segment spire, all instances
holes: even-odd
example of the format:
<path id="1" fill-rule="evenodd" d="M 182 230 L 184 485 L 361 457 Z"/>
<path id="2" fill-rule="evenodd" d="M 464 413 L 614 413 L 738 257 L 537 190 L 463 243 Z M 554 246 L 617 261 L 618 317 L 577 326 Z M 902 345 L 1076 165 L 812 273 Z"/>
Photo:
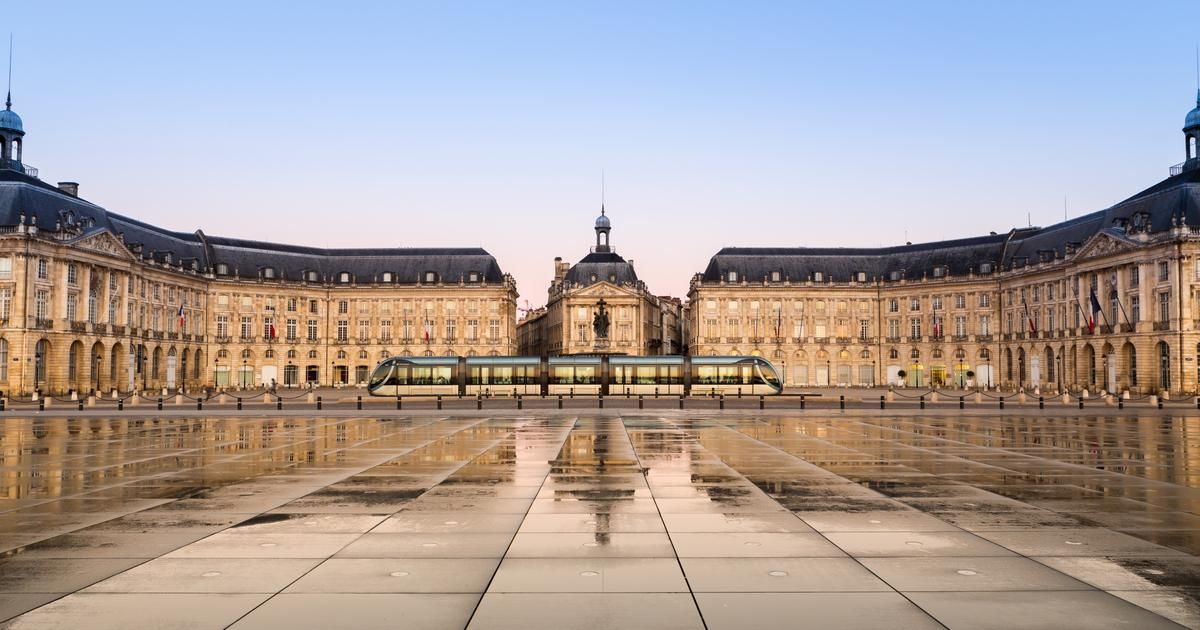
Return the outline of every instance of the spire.
<path id="1" fill-rule="evenodd" d="M 12 69 L 13 45 L 13 36 L 10 31 L 10 39 L 8 71 L 7 92 L 5 106 L 6 104 L 6 110 L 11 110 L 11 91 Z"/>

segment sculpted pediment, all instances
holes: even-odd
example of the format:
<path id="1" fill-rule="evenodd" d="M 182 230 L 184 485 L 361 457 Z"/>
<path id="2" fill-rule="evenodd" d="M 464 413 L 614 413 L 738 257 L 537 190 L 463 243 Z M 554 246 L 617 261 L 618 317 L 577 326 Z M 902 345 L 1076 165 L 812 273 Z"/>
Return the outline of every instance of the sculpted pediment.
<path id="1" fill-rule="evenodd" d="M 109 231 L 104 231 L 84 237 L 71 244 L 79 248 L 127 260 L 137 259 L 126 247 L 122 241 Z"/>
<path id="2" fill-rule="evenodd" d="M 596 298 L 618 296 L 637 296 L 637 291 L 629 287 L 623 287 L 614 285 L 605 281 L 601 281 L 591 285 L 572 292 L 572 297 L 581 297 Z"/>
<path id="3" fill-rule="evenodd" d="M 1105 257 L 1137 249 L 1137 244 L 1133 242 L 1106 232 L 1100 232 L 1087 241 L 1076 253 L 1075 257 L 1077 261 Z"/>

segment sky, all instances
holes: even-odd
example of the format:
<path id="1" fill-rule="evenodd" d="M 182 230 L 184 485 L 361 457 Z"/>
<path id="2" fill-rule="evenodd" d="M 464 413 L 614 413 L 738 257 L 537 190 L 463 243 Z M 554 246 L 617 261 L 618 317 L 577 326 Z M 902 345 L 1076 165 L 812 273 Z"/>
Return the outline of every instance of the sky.
<path id="1" fill-rule="evenodd" d="M 84 198 L 119 213 L 175 230 L 325 247 L 484 246 L 517 281 L 521 304 L 544 305 L 556 255 L 574 263 L 589 252 L 602 195 L 613 224 L 612 243 L 655 294 L 686 296 L 689 280 L 723 246 L 882 246 L 979 235 L 1027 225 L 1045 225 L 1107 207 L 1161 180 L 1183 158 L 1182 119 L 1197 102 L 1196 46 L 1200 1 L 1180 2 L 552 2 L 332 3 L 280 2 L 22 2 L 2 9 L 14 42 L 12 97 L 26 129 L 25 159 L 48 181 L 78 181 Z"/>

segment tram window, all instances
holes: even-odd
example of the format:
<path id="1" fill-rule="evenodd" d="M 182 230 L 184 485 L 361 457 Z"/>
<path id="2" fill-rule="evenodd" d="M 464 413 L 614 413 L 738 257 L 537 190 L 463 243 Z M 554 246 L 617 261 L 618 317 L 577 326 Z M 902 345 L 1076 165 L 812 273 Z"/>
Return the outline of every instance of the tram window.
<path id="1" fill-rule="evenodd" d="M 615 384 L 622 385 L 631 383 L 630 376 L 630 370 L 624 366 L 614 365 L 611 368 L 611 384 Z"/>
<path id="2" fill-rule="evenodd" d="M 558 384 L 573 384 L 573 368 L 570 366 L 557 366 L 553 368 L 552 382 Z"/>
<path id="3" fill-rule="evenodd" d="M 680 366 L 673 365 L 663 367 L 664 377 L 661 382 L 672 384 L 678 384 L 682 382 L 680 375 Z"/>
<path id="4" fill-rule="evenodd" d="M 513 383 L 512 374 L 513 369 L 510 367 L 494 367 L 492 370 L 492 383 L 503 385 L 508 385 Z"/>
<path id="5" fill-rule="evenodd" d="M 596 382 L 595 373 L 597 369 L 593 366 L 576 366 L 575 373 L 575 382 L 579 384 L 592 384 Z"/>
<path id="6" fill-rule="evenodd" d="M 647 384 L 651 385 L 656 384 L 657 381 L 656 366 L 638 366 L 636 369 L 636 384 Z"/>
<path id="7" fill-rule="evenodd" d="M 408 369 L 404 366 L 395 366 L 388 378 L 385 384 L 390 385 L 403 385 L 407 384 Z"/>

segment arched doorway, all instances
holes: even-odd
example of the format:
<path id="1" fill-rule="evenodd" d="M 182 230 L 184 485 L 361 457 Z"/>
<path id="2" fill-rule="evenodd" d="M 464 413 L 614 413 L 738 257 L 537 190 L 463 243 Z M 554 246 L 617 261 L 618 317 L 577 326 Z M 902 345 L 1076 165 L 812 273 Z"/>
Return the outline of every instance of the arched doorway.
<path id="1" fill-rule="evenodd" d="M 1165 342 L 1159 342 L 1157 352 L 1159 363 L 1159 371 L 1158 385 L 1159 389 L 1169 391 L 1171 387 L 1170 360 L 1170 352 L 1169 345 Z"/>
<path id="2" fill-rule="evenodd" d="M 177 375 L 178 363 L 177 350 L 173 346 L 168 349 L 166 357 L 165 378 L 166 382 L 165 387 L 172 389 L 176 388 L 178 383 Z"/>
<path id="3" fill-rule="evenodd" d="M 1095 350 L 1091 344 L 1086 344 L 1083 349 L 1083 370 L 1084 368 L 1083 381 L 1084 385 L 1093 389 L 1096 384 L 1096 369 Z"/>
<path id="4" fill-rule="evenodd" d="M 125 378 L 122 378 L 122 369 L 126 365 L 125 352 L 123 345 L 119 343 L 115 343 L 110 351 L 109 372 L 108 388 L 120 391 L 123 387 L 127 387 Z"/>
<path id="5" fill-rule="evenodd" d="M 1046 374 L 1046 381 L 1049 385 L 1055 383 L 1056 377 L 1055 355 L 1053 350 L 1050 346 L 1046 346 L 1044 350 L 1044 359 Z"/>
<path id="6" fill-rule="evenodd" d="M 162 386 L 162 382 L 163 352 L 161 347 L 157 347 L 153 351 L 151 365 L 150 376 L 151 386 L 157 389 Z"/>
<path id="7" fill-rule="evenodd" d="M 83 375 L 83 368 L 87 360 L 84 354 L 82 341 L 76 340 L 69 347 L 68 354 L 67 371 L 68 387 L 77 392 L 82 391 Z"/>
<path id="8" fill-rule="evenodd" d="M 1130 389 L 1136 389 L 1138 385 L 1137 364 L 1137 356 L 1136 347 L 1130 342 L 1126 342 L 1123 347 L 1124 360 L 1127 367 L 1127 384 Z"/>
<path id="9" fill-rule="evenodd" d="M 180 379 L 180 387 L 186 388 L 189 378 L 188 369 L 189 349 L 184 348 L 180 356 L 180 367 L 179 371 Z"/>
<path id="10" fill-rule="evenodd" d="M 102 374 L 103 370 L 104 347 L 99 341 L 93 344 L 88 357 L 89 369 L 89 375 L 87 388 L 97 393 L 103 390 Z"/>
<path id="11" fill-rule="evenodd" d="M 1104 386 L 1105 390 L 1111 393 L 1116 391 L 1117 387 L 1116 379 L 1117 375 L 1115 350 L 1110 343 L 1105 343 L 1102 349 L 1102 369 L 1101 374 L 1104 381 Z"/>
<path id="12" fill-rule="evenodd" d="M 47 371 L 46 367 L 50 359 L 49 355 L 51 347 L 47 339 L 41 339 L 35 344 L 34 365 L 34 369 L 33 373 L 34 379 L 33 388 L 38 391 L 50 389 L 50 384 L 47 380 Z"/>
<path id="13" fill-rule="evenodd" d="M 1010 383 L 1013 381 L 1013 357 L 1011 348 L 1005 348 L 1004 352 L 1005 368 L 1005 380 Z"/>
<path id="14" fill-rule="evenodd" d="M 1027 383 L 1026 372 L 1026 354 L 1024 348 L 1018 348 L 1017 354 L 1018 376 L 1018 384 L 1023 387 Z"/>

